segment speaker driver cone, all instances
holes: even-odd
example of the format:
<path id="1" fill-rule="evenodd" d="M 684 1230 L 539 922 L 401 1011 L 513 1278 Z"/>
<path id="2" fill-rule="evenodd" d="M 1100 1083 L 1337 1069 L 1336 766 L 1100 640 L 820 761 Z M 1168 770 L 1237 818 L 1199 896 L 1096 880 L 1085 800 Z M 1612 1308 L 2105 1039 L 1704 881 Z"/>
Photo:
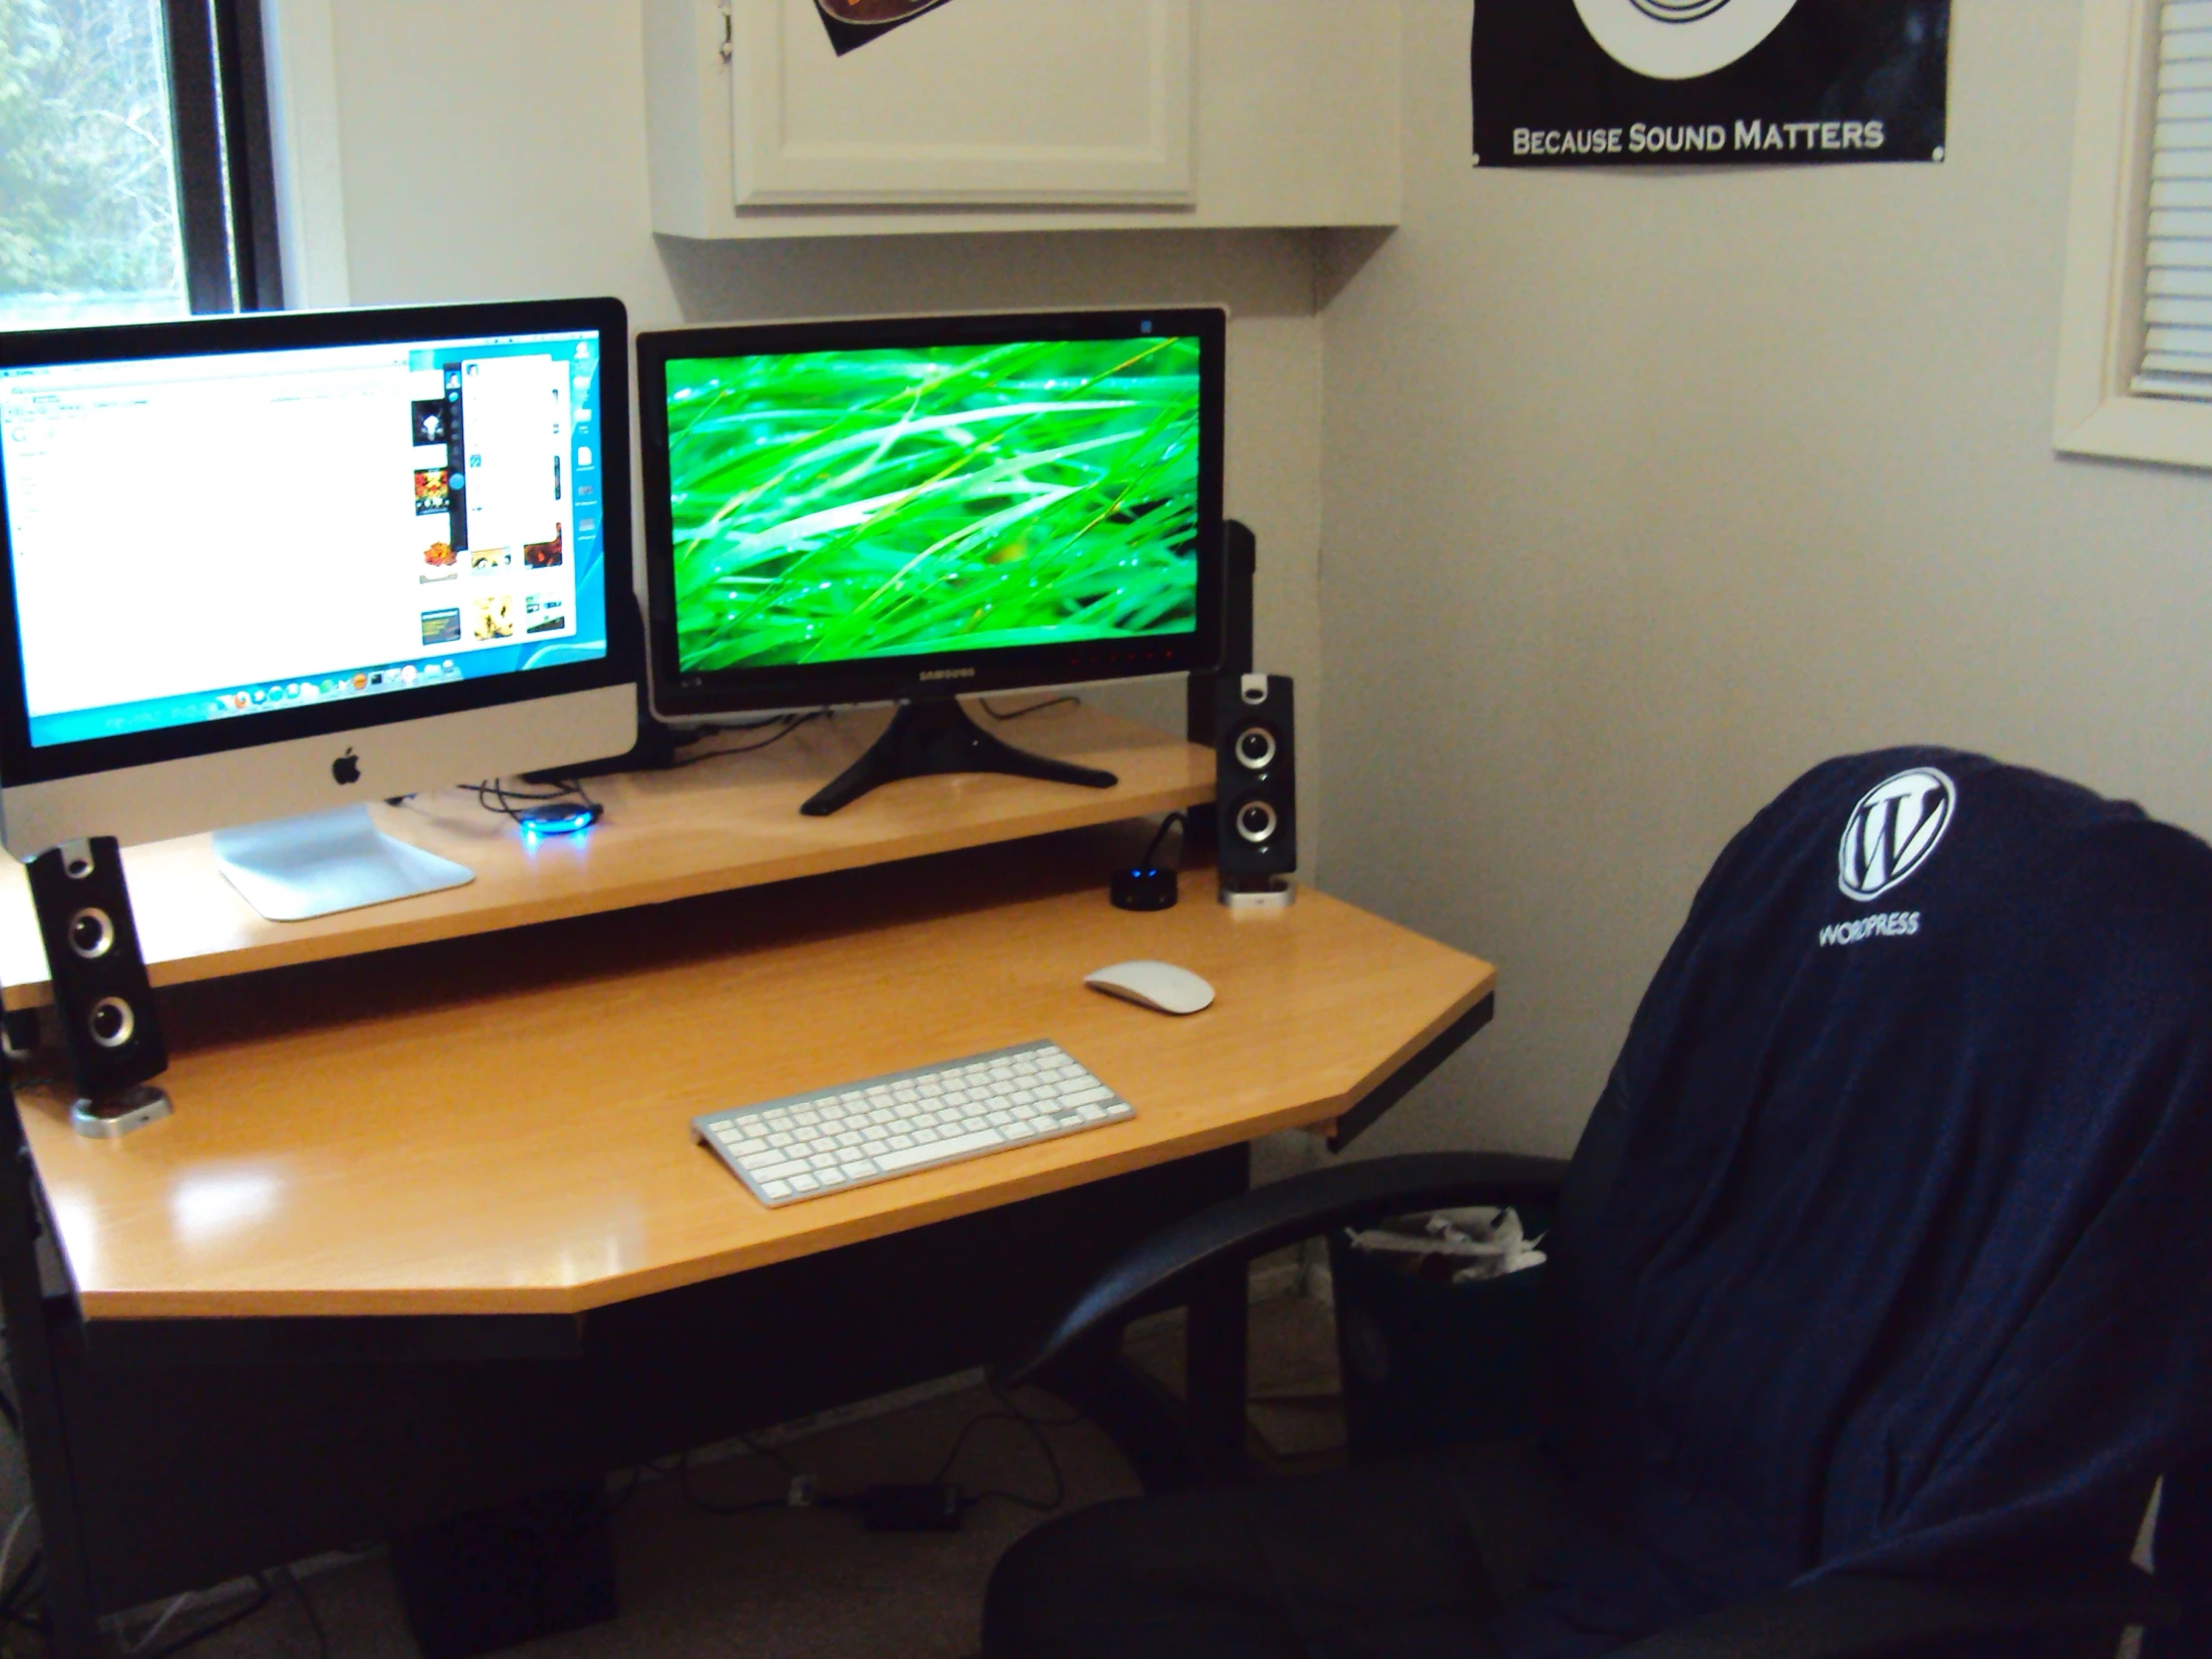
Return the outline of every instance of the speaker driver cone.
<path id="1" fill-rule="evenodd" d="M 117 996 L 107 996 L 96 1003 L 90 1011 L 87 1022 L 93 1039 L 101 1048 L 116 1049 L 129 1043 L 136 1029 L 135 1015 L 129 1003 Z"/>
<path id="2" fill-rule="evenodd" d="M 1238 809 L 1235 819 L 1235 826 L 1240 838 L 1255 844 L 1263 843 L 1272 837 L 1278 827 L 1278 816 L 1274 807 L 1264 800 L 1253 800 L 1245 803 Z"/>
<path id="3" fill-rule="evenodd" d="M 1249 727 L 1237 735 L 1234 746 L 1235 756 L 1241 765 L 1253 772 L 1264 772 L 1274 761 L 1279 750 L 1274 735 L 1265 727 Z"/>
<path id="4" fill-rule="evenodd" d="M 106 911 L 96 906 L 86 906 L 76 911 L 67 922 L 67 935 L 71 949 L 80 958 L 90 960 L 105 956 L 115 943 L 116 934 L 112 919 Z"/>

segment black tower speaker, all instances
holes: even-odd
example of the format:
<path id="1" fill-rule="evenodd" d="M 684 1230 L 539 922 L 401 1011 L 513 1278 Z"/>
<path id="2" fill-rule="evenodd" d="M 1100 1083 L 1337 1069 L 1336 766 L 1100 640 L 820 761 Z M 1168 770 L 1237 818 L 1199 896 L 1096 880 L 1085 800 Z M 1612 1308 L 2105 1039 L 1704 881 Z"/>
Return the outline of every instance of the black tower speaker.
<path id="1" fill-rule="evenodd" d="M 1191 742 L 1210 747 L 1218 741 L 1217 704 L 1220 685 L 1251 671 L 1254 658 L 1254 614 L 1257 560 L 1256 536 L 1241 520 L 1225 519 L 1221 528 L 1225 577 L 1219 669 L 1189 676 L 1187 692 L 1187 738 Z"/>
<path id="2" fill-rule="evenodd" d="M 29 862 L 29 882 L 49 965 L 54 998 L 81 1103 L 102 1107 L 166 1069 L 167 1056 L 139 943 L 116 838 L 102 836 L 49 849 Z M 136 1122 L 148 1103 L 134 1097 L 129 1108 Z"/>
<path id="3" fill-rule="evenodd" d="M 1293 685 L 1289 677 L 1247 674 L 1217 681 L 1215 719 L 1217 767 L 1217 860 L 1224 902 L 1236 903 L 1236 895 L 1279 894 L 1289 891 L 1283 881 L 1297 866 Z"/>
<path id="4" fill-rule="evenodd" d="M 1257 539 L 1248 526 L 1235 519 L 1224 519 L 1222 529 L 1224 588 L 1219 664 L 1214 670 L 1190 674 L 1187 685 L 1186 734 L 1188 741 L 1209 748 L 1216 747 L 1220 734 L 1216 711 L 1221 687 L 1251 670 L 1254 658 L 1254 611 L 1257 563 Z M 1212 848 L 1217 840 L 1217 812 L 1215 804 L 1204 804 L 1188 809 L 1182 842 L 1186 848 Z"/>

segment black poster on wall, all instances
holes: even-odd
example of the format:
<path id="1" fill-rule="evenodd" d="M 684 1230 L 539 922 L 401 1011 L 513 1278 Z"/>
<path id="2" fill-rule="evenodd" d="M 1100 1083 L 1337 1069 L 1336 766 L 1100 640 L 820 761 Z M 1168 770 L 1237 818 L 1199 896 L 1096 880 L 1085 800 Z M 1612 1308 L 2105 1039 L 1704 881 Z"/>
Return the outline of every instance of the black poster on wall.
<path id="1" fill-rule="evenodd" d="M 1484 167 L 1784 165 L 1942 160 L 1945 129 L 1949 0 L 1475 0 L 1470 60 L 1475 163 Z"/>

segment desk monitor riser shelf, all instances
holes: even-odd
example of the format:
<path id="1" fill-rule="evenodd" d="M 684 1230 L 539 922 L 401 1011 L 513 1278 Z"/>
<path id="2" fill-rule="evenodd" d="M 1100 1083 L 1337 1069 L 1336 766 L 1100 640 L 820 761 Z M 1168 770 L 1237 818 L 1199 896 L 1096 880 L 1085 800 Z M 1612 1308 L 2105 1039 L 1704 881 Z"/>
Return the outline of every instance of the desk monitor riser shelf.
<path id="1" fill-rule="evenodd" d="M 608 816 L 584 835 L 524 840 L 507 820 L 483 811 L 468 790 L 446 791 L 370 811 L 386 833 L 470 866 L 477 878 L 464 887 L 299 922 L 272 922 L 257 914 L 217 872 L 209 835 L 126 848 L 125 865 L 150 974 L 158 987 L 689 897 L 1169 811 L 1213 799 L 1212 753 L 1086 707 L 1063 705 L 1018 722 L 1024 745 L 1042 754 L 1112 771 L 1121 781 L 1112 789 L 1056 788 L 1005 777 L 965 776 L 920 780 L 879 792 L 827 819 L 803 818 L 798 809 L 822 784 L 867 749 L 889 721 L 887 709 L 845 711 L 759 751 L 664 772 L 617 775 L 591 784 Z M 20 871 L 0 871 L 0 979 L 10 1009 L 50 1003 L 45 960 Z"/>

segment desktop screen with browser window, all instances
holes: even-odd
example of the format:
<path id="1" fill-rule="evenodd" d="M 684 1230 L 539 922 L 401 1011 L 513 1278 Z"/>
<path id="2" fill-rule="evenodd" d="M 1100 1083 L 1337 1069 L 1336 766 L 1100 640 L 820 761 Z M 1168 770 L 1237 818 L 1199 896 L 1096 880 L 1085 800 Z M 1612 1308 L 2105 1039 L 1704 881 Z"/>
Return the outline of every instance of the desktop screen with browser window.
<path id="1" fill-rule="evenodd" d="M 601 375 L 609 371 L 598 330 L 585 330 L 0 366 L 0 469 L 29 744 L 38 750 L 596 660 L 608 654 L 601 514 Z"/>

